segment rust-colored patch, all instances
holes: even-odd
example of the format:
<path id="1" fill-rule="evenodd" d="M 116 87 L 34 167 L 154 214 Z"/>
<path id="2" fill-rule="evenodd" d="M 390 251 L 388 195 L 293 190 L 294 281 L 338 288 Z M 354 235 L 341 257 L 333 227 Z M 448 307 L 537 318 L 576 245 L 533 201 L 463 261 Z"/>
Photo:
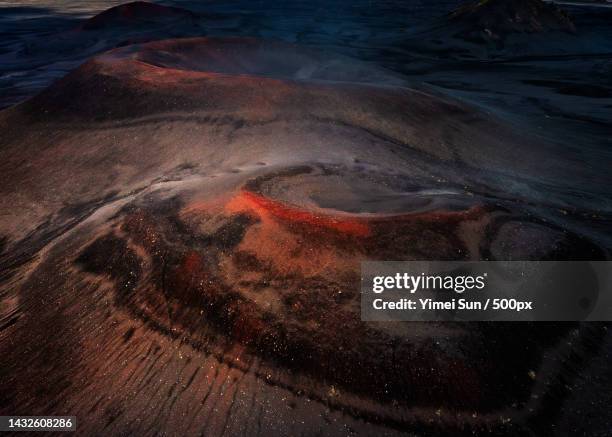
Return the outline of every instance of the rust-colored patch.
<path id="1" fill-rule="evenodd" d="M 352 218 L 347 218 L 315 213 L 288 205 L 279 201 L 273 200 L 249 191 L 243 190 L 241 194 L 245 199 L 249 203 L 257 210 L 263 210 L 278 219 L 334 230 L 341 233 L 362 237 L 366 237 L 371 233 L 368 225 L 365 220 Z"/>

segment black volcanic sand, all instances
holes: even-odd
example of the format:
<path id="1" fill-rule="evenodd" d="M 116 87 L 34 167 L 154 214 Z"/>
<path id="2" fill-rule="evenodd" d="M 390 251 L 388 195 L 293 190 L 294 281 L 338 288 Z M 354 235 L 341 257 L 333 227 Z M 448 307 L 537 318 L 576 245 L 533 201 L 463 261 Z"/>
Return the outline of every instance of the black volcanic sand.
<path id="1" fill-rule="evenodd" d="M 263 435 L 336 434 L 510 435 L 549 434 L 562 415 L 576 415 L 572 387 L 593 377 L 601 391 L 611 383 L 589 363 L 607 358 L 608 330 L 597 324 L 507 324 L 364 323 L 359 320 L 359 261 L 429 259 L 608 259 L 609 247 L 593 233 L 583 233 L 586 211 L 562 211 L 547 191 L 573 164 L 547 158 L 548 145 L 532 139 L 529 133 L 454 101 L 406 88 L 396 76 L 349 60 L 253 39 L 186 39 L 124 47 L 94 58 L 31 100 L 0 113 L 0 356 L 0 414 L 76 414 L 81 434 Z"/>
<path id="2" fill-rule="evenodd" d="M 205 21 L 220 18 L 210 14 L 197 14 L 183 8 L 164 6 L 142 1 L 135 1 L 110 8 L 86 20 L 81 20 L 77 14 L 59 14 L 51 8 L 41 17 L 45 9 L 42 4 L 38 7 L 30 5 L 19 7 L 4 6 L 2 12 L 4 20 L 0 22 L 5 39 L 0 46 L 1 82 L 0 109 L 19 102 L 39 92 L 51 83 L 79 65 L 91 56 L 113 48 L 160 39 L 207 35 Z M 79 5 L 62 3 L 57 9 L 108 7 L 109 1 L 101 5 L 90 1 Z M 27 26 L 13 24 L 11 18 L 12 13 L 18 17 L 16 21 L 29 21 Z M 27 17 L 31 12 L 36 18 Z M 22 18 L 21 13 L 30 20 Z"/>
<path id="3" fill-rule="evenodd" d="M 557 5 L 538 0 L 482 0 L 468 2 L 453 12 L 449 17 L 451 22 L 457 23 L 460 29 L 455 36 L 469 41 L 480 42 L 493 42 L 502 46 L 505 38 L 510 34 L 520 33 L 529 34 L 555 31 L 570 33 L 576 33 L 576 28 L 569 14 L 562 10 Z"/>

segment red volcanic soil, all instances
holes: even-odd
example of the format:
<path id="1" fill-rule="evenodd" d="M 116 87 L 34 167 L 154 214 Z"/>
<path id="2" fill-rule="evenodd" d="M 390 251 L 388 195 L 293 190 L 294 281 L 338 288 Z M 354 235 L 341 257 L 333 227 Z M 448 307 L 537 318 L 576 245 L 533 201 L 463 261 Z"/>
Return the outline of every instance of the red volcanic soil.
<path id="1" fill-rule="evenodd" d="M 272 200 L 258 194 L 244 191 L 245 198 L 254 205 L 264 209 L 277 218 L 291 222 L 309 225 L 315 228 L 325 228 L 335 230 L 342 233 L 358 236 L 367 236 L 370 232 L 368 225 L 363 220 L 320 214 L 295 208 L 277 201 Z"/>
<path id="2" fill-rule="evenodd" d="M 185 19 L 195 18 L 196 14 L 188 10 L 180 8 L 164 6 L 142 1 L 136 1 L 117 6 L 109 9 L 89 19 L 79 27 L 83 30 L 98 30 L 122 26 L 133 26 L 150 21 Z"/>

